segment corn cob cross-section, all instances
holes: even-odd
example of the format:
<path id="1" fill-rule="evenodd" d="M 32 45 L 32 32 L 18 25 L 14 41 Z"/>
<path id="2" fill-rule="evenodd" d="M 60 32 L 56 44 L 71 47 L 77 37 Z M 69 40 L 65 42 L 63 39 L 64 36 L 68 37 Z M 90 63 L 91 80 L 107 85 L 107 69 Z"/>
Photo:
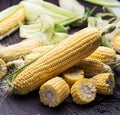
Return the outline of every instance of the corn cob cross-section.
<path id="1" fill-rule="evenodd" d="M 57 106 L 67 98 L 70 93 L 70 89 L 68 84 L 61 78 L 59 77 L 54 77 L 56 78 L 51 78 L 53 79 L 49 80 L 43 84 L 40 88 L 40 89 L 39 93 L 41 102 L 45 105 L 48 105 L 50 107 L 55 107 Z"/>
<path id="2" fill-rule="evenodd" d="M 0 57 L 7 62 L 10 61 L 11 61 L 20 57 L 21 56 L 25 55 L 31 52 L 33 48 L 39 47 L 40 46 L 40 42 L 36 40 L 32 39 L 28 40 L 26 40 L 16 44 L 11 45 L 1 49 L 0 52 Z"/>
<path id="3" fill-rule="evenodd" d="M 117 59 L 115 58 L 117 58 L 116 53 L 116 51 L 110 48 L 104 46 L 100 46 L 95 50 L 96 51 L 92 53 L 89 57 L 90 58 L 99 60 L 106 64 L 108 64 L 108 65 L 116 63 Z"/>
<path id="4" fill-rule="evenodd" d="M 19 6 L 19 5 L 17 6 L 19 7 L 15 6 L 12 7 L 16 7 L 18 8 L 15 8 L 15 11 L 11 11 L 13 12 L 11 13 L 7 16 L 1 20 L 0 21 L 0 39 L 1 39 L 8 35 L 13 31 L 17 29 L 15 28 L 18 28 L 21 22 L 22 23 L 23 23 L 25 19 L 25 11 L 23 6 Z"/>
<path id="5" fill-rule="evenodd" d="M 5 62 L 1 59 L 0 60 L 0 80 L 7 72 L 7 66 Z"/>
<path id="6" fill-rule="evenodd" d="M 107 95 L 112 95 L 113 93 L 113 91 L 115 87 L 115 82 L 113 73 L 101 73 L 103 74 L 99 74 L 95 76 L 92 78 L 97 90 L 97 93 Z"/>
<path id="7" fill-rule="evenodd" d="M 64 72 L 63 73 L 63 78 L 69 85 L 70 86 L 71 86 L 82 77 L 84 77 L 84 70 L 83 70 L 78 67 L 73 67 L 69 69 Z"/>
<path id="8" fill-rule="evenodd" d="M 97 91 L 94 84 L 93 84 L 91 79 L 85 78 L 81 78 L 76 82 L 74 83 L 71 89 L 71 94 L 73 98 L 73 100 L 75 103 L 83 105 L 83 104 L 87 104 L 94 100 L 96 96 L 96 91 Z"/>
<path id="9" fill-rule="evenodd" d="M 98 60 L 94 59 L 87 57 L 89 58 L 86 58 L 75 65 L 76 66 L 84 70 L 85 76 L 86 77 L 90 77 L 97 74 L 101 73 L 110 72 L 112 71 L 110 67 L 111 66 L 109 66 Z"/>
<path id="10" fill-rule="evenodd" d="M 13 86 L 12 84 L 13 90 L 14 92 L 21 95 L 26 94 L 40 87 L 43 83 L 57 75 L 58 75 L 75 64 L 89 55 L 96 50 L 96 48 L 100 45 L 101 41 L 101 33 L 98 29 L 94 28 L 86 28 L 72 35 L 53 48 L 48 52 L 44 54 L 44 55 L 28 66 L 21 72 L 18 74 L 13 82 Z"/>

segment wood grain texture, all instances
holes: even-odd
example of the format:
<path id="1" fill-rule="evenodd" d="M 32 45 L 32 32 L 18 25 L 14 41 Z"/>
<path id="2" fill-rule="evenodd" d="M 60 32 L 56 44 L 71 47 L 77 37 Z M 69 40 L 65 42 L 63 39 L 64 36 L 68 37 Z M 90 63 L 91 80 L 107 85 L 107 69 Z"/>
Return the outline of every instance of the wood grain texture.
<path id="1" fill-rule="evenodd" d="M 88 105 L 83 106 L 79 105 L 76 105 L 72 100 L 71 96 L 70 96 L 59 106 L 53 109 L 45 106 L 44 107 L 42 103 L 40 103 L 39 98 L 38 91 L 35 91 L 27 95 L 23 96 L 13 95 L 9 95 L 7 94 L 3 96 L 0 99 L 0 115 L 120 115 L 120 78 L 119 76 L 120 74 L 118 74 L 118 78 L 116 75 L 116 88 L 113 96 L 109 96 L 97 95 L 97 97 L 95 100 L 95 101 Z M 4 40 L 0 41 L 0 43 L 5 44 L 13 44 L 21 41 L 22 39 L 21 40 L 19 36 L 19 32 L 17 29 L 17 31 L 8 37 L 7 36 Z M 16 4 L 21 0 L 0 0 L 0 10 L 2 10 L 12 5 Z M 86 6 L 90 6 L 88 7 L 93 8 L 94 6 L 95 5 L 85 4 L 85 2 L 81 2 Z M 57 1 L 58 0 L 48 0 L 46 1 L 52 2 L 56 4 L 58 4 Z M 101 9 L 99 6 L 97 9 L 97 13 L 99 11 L 101 11 Z M 120 68 L 117 68 L 117 74 L 120 70 Z"/>

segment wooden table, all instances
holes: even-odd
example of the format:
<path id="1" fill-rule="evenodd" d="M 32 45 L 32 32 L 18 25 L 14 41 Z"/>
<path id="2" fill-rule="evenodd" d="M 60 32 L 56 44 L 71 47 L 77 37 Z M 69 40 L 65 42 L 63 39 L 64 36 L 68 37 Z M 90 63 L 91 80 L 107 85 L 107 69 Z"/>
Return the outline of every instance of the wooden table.
<path id="1" fill-rule="evenodd" d="M 0 97 L 0 115 L 102 115 L 120 115 L 120 77 L 118 76 L 116 76 L 116 87 L 115 92 L 113 96 L 109 96 L 97 95 L 97 97 L 94 102 L 93 102 L 88 105 L 83 106 L 79 105 L 76 105 L 72 100 L 71 96 L 68 97 L 62 104 L 55 108 L 49 108 L 40 103 L 39 98 L 38 91 L 36 91 L 24 96 L 11 95 L 11 96 L 7 94 L 3 96 Z M 19 37 L 19 32 L 17 31 L 11 35 L 0 42 L 3 44 L 13 44 L 21 41 L 21 39 Z M 0 10 L 2 10 L 12 5 L 19 3 L 20 0 L 0 0 Z M 92 8 L 93 6 L 94 5 L 87 4 L 83 2 L 82 2 L 83 4 Z M 57 0 L 49 0 L 49 1 L 54 3 L 58 5 Z M 101 11 L 101 9 L 97 7 L 97 11 Z M 118 67 L 116 71 L 120 71 L 119 70 L 120 67 Z"/>

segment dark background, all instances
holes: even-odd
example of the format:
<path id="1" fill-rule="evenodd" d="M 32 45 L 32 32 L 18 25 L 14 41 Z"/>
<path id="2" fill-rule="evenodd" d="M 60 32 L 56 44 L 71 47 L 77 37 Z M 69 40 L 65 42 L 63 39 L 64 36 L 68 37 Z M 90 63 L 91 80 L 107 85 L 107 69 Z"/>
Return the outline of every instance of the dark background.
<path id="1" fill-rule="evenodd" d="M 115 77 L 116 81 L 116 88 L 113 96 L 109 96 L 97 95 L 95 101 L 87 105 L 82 106 L 80 105 L 76 105 L 72 100 L 71 96 L 70 96 L 61 104 L 58 107 L 54 108 L 49 108 L 40 103 L 39 98 L 38 91 L 36 91 L 24 96 L 10 95 L 5 95 L 0 97 L 0 115 L 120 115 L 120 80 L 119 75 Z M 19 37 L 19 31 L 17 31 L 11 35 L 0 42 L 0 43 L 5 44 L 13 44 L 21 41 L 21 39 Z M 19 3 L 20 0 L 0 0 L 0 10 L 4 10 L 6 8 L 15 4 Z M 81 3 L 90 8 L 92 8 L 95 6 L 88 3 L 87 4 L 81 0 L 78 0 L 82 2 Z M 58 5 L 57 0 L 47 0 L 50 2 L 54 3 Z M 116 70 L 118 74 L 119 73 L 120 67 L 119 66 Z M 98 6 L 97 11 L 101 11 L 103 10 L 99 7 Z M 73 29 L 72 31 L 74 31 Z"/>

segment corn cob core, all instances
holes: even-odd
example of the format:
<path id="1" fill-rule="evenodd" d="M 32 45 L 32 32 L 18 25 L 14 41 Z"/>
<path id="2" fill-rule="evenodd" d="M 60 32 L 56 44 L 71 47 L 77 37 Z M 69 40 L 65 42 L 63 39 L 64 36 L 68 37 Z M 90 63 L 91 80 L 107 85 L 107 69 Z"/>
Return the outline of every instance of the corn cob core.
<path id="1" fill-rule="evenodd" d="M 112 64 L 116 62 L 116 54 L 115 50 L 112 49 L 107 47 L 101 46 L 100 46 L 95 50 L 96 51 L 92 53 L 89 57 L 90 58 L 99 60 L 106 64 Z"/>
<path id="2" fill-rule="evenodd" d="M 1 59 L 0 60 L 0 80 L 7 72 L 7 66 L 5 62 Z"/>
<path id="3" fill-rule="evenodd" d="M 94 85 L 93 83 L 92 85 L 92 80 L 85 78 L 81 78 L 76 82 L 74 83 L 71 89 L 71 93 L 73 100 L 76 104 L 81 104 L 79 105 L 87 104 L 94 100 L 96 96 L 96 89 Z"/>
<path id="4" fill-rule="evenodd" d="M 1 36 L 6 36 L 4 35 L 8 34 L 8 32 L 12 31 L 12 30 L 20 25 L 20 23 L 22 23 L 25 19 L 25 14 L 24 7 L 21 7 L 19 8 L 13 13 L 6 18 L 4 20 L 0 21 L 0 37 L 2 40 Z"/>
<path id="5" fill-rule="evenodd" d="M 54 47 L 56 45 L 50 45 L 46 46 L 41 46 L 33 49 L 31 53 L 25 56 L 25 59 L 24 59 L 26 63 L 28 63 L 36 58 L 40 55 L 41 55 Z"/>
<path id="6" fill-rule="evenodd" d="M 39 46 L 40 46 L 40 42 L 36 40 L 30 39 L 32 40 L 26 40 L 16 44 L 12 45 L 6 47 L 1 49 L 0 52 L 0 57 L 7 62 L 10 61 L 14 60 L 18 58 L 19 58 L 19 57 L 31 52 L 33 48 L 35 48 Z"/>
<path id="7" fill-rule="evenodd" d="M 92 78 L 94 83 L 97 90 L 97 93 L 107 95 L 112 95 L 113 93 L 113 91 L 115 87 L 115 82 L 113 73 L 101 73 L 103 74 L 99 74 L 95 76 Z"/>
<path id="8" fill-rule="evenodd" d="M 69 69 L 64 72 L 63 73 L 63 78 L 69 85 L 70 86 L 71 86 L 82 77 L 84 77 L 84 70 L 81 69 L 76 67 L 73 67 Z"/>
<path id="9" fill-rule="evenodd" d="M 49 80 L 43 84 L 40 88 L 40 89 L 39 93 L 41 102 L 45 105 L 48 105 L 50 107 L 55 107 L 59 105 L 61 103 L 67 98 L 70 93 L 70 89 L 68 84 L 61 78 L 59 77 L 54 77 L 56 78 L 51 78 L 53 79 Z"/>
<path id="10" fill-rule="evenodd" d="M 111 43 L 115 50 L 120 53 L 120 34 L 117 34 L 116 36 L 111 39 Z"/>
<path id="11" fill-rule="evenodd" d="M 112 71 L 110 67 L 111 66 L 109 66 L 98 60 L 90 58 L 85 58 L 85 59 L 81 61 L 74 66 L 76 66 L 84 70 L 85 75 L 86 77 L 90 77 L 97 74 L 107 72 L 111 72 Z"/>
<path id="12" fill-rule="evenodd" d="M 34 90 L 48 80 L 61 73 L 89 55 L 94 51 L 95 51 L 98 46 L 99 46 L 101 42 L 101 38 L 100 33 L 97 29 L 93 28 L 86 28 L 72 35 L 53 48 L 48 52 L 46 53 L 36 61 L 28 66 L 19 74 L 18 74 L 13 82 L 13 90 L 15 93 L 22 94 L 20 95 L 26 94 Z"/>

